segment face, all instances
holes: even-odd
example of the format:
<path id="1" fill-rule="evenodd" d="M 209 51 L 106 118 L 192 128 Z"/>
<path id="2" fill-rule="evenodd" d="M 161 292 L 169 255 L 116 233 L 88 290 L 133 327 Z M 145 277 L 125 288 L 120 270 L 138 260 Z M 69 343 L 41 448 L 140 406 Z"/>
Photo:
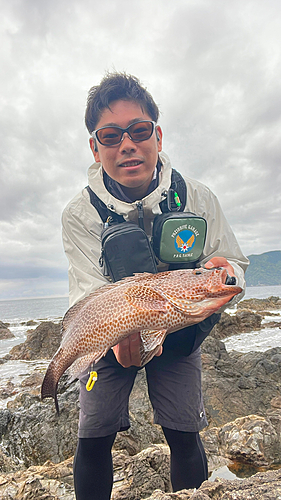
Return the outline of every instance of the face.
<path id="1" fill-rule="evenodd" d="M 158 159 L 158 154 L 162 149 L 162 133 L 161 128 L 157 125 L 158 141 L 155 130 L 149 139 L 141 142 L 133 142 L 127 133 L 124 134 L 121 143 L 115 146 L 103 146 L 97 141 L 98 152 L 94 149 L 94 139 L 90 137 L 90 146 L 93 152 L 96 162 L 101 162 L 104 169 L 109 176 L 123 186 L 124 190 L 132 200 L 141 199 L 146 193 L 149 185 L 152 179 Z M 107 109 L 104 110 L 96 127 L 96 129 L 106 126 L 110 126 L 115 125 L 125 129 L 133 123 L 142 120 L 151 120 L 151 118 L 136 102 L 119 100 L 110 104 L 111 110 Z"/>

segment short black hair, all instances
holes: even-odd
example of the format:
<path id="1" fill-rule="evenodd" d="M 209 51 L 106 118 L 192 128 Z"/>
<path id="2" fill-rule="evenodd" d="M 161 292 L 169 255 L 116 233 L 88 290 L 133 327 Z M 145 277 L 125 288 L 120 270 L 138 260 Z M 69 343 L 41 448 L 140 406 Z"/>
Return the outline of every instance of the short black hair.
<path id="1" fill-rule="evenodd" d="M 107 73 L 98 86 L 94 86 L 89 90 L 85 115 L 85 124 L 90 134 L 94 131 L 102 113 L 105 108 L 110 109 L 110 103 L 117 100 L 122 100 L 133 101 L 139 104 L 143 110 L 147 112 L 147 113 L 153 121 L 157 122 L 159 115 L 159 110 L 151 95 L 146 88 L 142 86 L 138 78 L 124 73 L 115 72 L 113 73 Z"/>

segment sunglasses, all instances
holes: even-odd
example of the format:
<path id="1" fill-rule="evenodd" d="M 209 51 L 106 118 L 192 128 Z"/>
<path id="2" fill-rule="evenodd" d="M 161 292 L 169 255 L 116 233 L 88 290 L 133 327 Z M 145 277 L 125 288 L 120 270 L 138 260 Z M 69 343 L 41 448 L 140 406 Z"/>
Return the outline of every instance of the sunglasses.
<path id="1" fill-rule="evenodd" d="M 141 142 L 149 139 L 152 135 L 154 131 L 156 123 L 154 121 L 144 120 L 132 124 L 124 129 L 120 127 L 116 126 L 109 126 L 103 127 L 92 132 L 92 137 L 98 140 L 99 143 L 104 146 L 112 146 L 120 144 L 123 139 L 123 136 L 125 132 L 129 135 L 130 139 L 135 142 Z"/>

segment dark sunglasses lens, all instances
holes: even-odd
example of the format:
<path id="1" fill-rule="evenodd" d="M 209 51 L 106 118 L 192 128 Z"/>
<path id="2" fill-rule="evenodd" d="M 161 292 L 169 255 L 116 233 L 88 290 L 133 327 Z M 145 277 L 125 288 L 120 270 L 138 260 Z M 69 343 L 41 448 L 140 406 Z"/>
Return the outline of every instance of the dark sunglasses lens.
<path id="1" fill-rule="evenodd" d="M 118 144 L 121 140 L 122 134 L 122 130 L 118 128 L 114 127 L 107 127 L 105 128 L 100 130 L 96 132 L 97 138 L 99 140 L 101 144 L 107 146 L 114 145 Z"/>
<path id="2" fill-rule="evenodd" d="M 139 122 L 133 124 L 126 129 L 133 141 L 140 142 L 146 140 L 150 138 L 153 132 L 153 122 L 147 121 Z M 101 129 L 96 132 L 96 136 L 99 142 L 103 145 L 107 146 L 116 145 L 120 143 L 122 138 L 123 132 L 122 128 L 114 127 L 106 127 Z"/>
<path id="3" fill-rule="evenodd" d="M 128 129 L 128 131 L 130 135 L 134 141 L 142 141 L 146 140 L 150 138 L 153 132 L 153 123 L 148 121 L 147 122 L 143 121 L 145 122 L 139 122 L 131 125 Z"/>

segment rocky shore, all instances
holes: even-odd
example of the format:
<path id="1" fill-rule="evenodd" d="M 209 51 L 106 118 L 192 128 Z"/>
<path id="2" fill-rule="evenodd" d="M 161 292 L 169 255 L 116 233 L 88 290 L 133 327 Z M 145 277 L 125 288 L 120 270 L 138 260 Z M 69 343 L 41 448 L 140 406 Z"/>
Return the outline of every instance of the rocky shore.
<path id="1" fill-rule="evenodd" d="M 269 299 L 252 299 L 242 301 L 234 314 L 223 314 L 220 322 L 202 345 L 203 387 L 205 405 L 209 426 L 201 434 L 207 454 L 210 472 L 226 466 L 235 473 L 245 470 L 248 478 L 231 480 L 220 477 L 214 481 L 206 481 L 197 491 L 187 490 L 172 494 L 169 479 L 169 451 L 160 427 L 153 424 L 153 415 L 147 392 L 144 372 L 140 370 L 132 393 L 130 407 L 131 429 L 118 435 L 114 448 L 114 485 L 112 500 L 164 500 L 253 499 L 281 499 L 281 347 L 276 347 L 265 352 L 227 352 L 222 339 L 230 336 L 264 328 L 263 318 L 281 309 L 281 301 L 277 296 Z M 68 385 L 67 376 L 62 377 L 59 387 L 60 417 L 55 414 L 53 401 L 40 402 L 40 388 L 44 373 L 43 369 L 26 376 L 19 387 L 15 387 L 11 381 L 0 393 L 0 399 L 8 399 L 7 405 L 0 412 L 0 499 L 74 500 L 72 466 L 77 439 L 78 413 L 78 382 Z M 29 331 L 25 342 L 12 348 L 0 362 L 5 363 L 20 360 L 47 360 L 51 358 L 60 343 L 60 325 L 49 322 L 42 322 L 34 329 Z M 9 325 L 0 323 L 0 339 L 9 334 Z M 271 327 L 279 328 L 281 323 L 273 319 Z"/>

